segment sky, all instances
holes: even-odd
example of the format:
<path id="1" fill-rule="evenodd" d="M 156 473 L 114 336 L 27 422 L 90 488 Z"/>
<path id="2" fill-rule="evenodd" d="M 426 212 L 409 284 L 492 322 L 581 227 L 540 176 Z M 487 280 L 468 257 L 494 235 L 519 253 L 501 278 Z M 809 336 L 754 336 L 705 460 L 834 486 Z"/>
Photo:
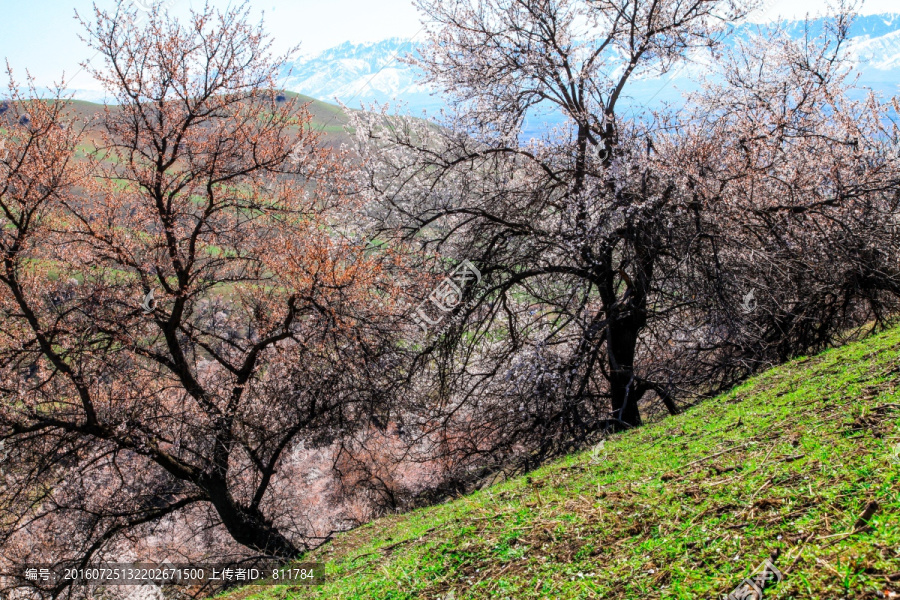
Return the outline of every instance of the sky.
<path id="1" fill-rule="evenodd" d="M 249 0 L 254 18 L 264 17 L 266 28 L 273 37 L 274 47 L 280 53 L 299 43 L 302 54 L 314 54 L 347 41 L 360 42 L 380 40 L 391 37 L 411 38 L 421 31 L 421 20 L 411 0 Z M 0 0 L 0 58 L 8 62 L 21 82 L 27 69 L 34 76 L 38 85 L 45 86 L 60 80 L 64 72 L 71 89 L 93 89 L 97 86 L 86 73 L 80 72 L 80 63 L 91 57 L 91 52 L 79 37 L 81 26 L 74 17 L 76 12 L 87 19 L 91 14 L 94 0 Z M 765 9 L 758 14 L 756 20 L 771 20 L 778 17 L 794 18 L 823 12 L 827 7 L 826 0 L 767 0 Z M 897 0 L 867 0 L 860 12 L 867 14 L 899 11 Z M 191 7 L 201 7 L 205 0 L 170 0 L 173 13 L 184 16 Z M 215 6 L 225 8 L 239 0 L 208 0 Z M 95 0 L 99 8 L 112 8 L 116 0 Z M 131 0 L 146 4 L 152 0 Z"/>

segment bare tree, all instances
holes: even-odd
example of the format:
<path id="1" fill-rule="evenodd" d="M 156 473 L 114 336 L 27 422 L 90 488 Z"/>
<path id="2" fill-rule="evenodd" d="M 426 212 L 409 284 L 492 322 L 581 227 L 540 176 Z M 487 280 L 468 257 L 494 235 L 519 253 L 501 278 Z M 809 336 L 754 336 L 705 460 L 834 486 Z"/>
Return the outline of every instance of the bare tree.
<path id="1" fill-rule="evenodd" d="M 453 182 L 418 203 L 410 200 L 409 186 L 398 189 L 384 187 L 385 178 L 372 182 L 378 192 L 394 201 L 410 236 L 426 228 L 436 232 L 424 243 L 437 246 L 474 232 L 461 244 L 495 282 L 491 293 L 505 293 L 521 285 L 535 301 L 525 314 L 543 305 L 571 304 L 557 319 L 555 330 L 568 323 L 577 324 L 583 350 L 576 353 L 576 363 L 551 368 L 569 372 L 568 402 L 583 402 L 592 378 L 602 369 L 613 418 L 627 427 L 641 423 L 637 402 L 653 383 L 636 378 L 634 367 L 639 335 L 646 325 L 655 267 L 669 242 L 658 237 L 659 206 L 668 204 L 673 191 L 666 183 L 647 180 L 643 190 L 624 190 L 617 182 L 629 167 L 612 165 L 614 159 L 643 148 L 640 130 L 628 131 L 616 112 L 627 85 L 636 75 L 666 72 L 692 49 L 712 45 L 724 32 L 726 21 L 741 17 L 749 8 L 742 3 L 717 0 L 695 0 L 686 3 L 629 1 L 492 0 L 483 2 L 419 2 L 419 6 L 436 25 L 419 66 L 456 102 L 458 119 L 433 153 L 418 152 L 424 131 L 391 141 L 411 151 L 388 166 L 395 170 L 389 182 Z M 555 139 L 524 146 L 519 143 L 520 126 L 528 110 L 548 103 L 567 118 L 571 129 Z M 511 342 L 530 326 L 517 322 L 508 328 Z M 547 290 L 528 289 L 536 281 L 552 282 Z M 599 348 L 605 348 L 602 368 Z"/>
<path id="2" fill-rule="evenodd" d="M 351 237 L 350 218 L 357 206 L 340 157 L 321 149 L 304 105 L 276 100 L 274 79 L 279 67 L 260 28 L 249 25 L 247 5 L 219 13 L 207 6 L 183 24 L 155 10 L 143 27 L 121 6 L 112 14 L 97 9 L 93 22 L 84 22 L 88 41 L 106 61 L 92 72 L 117 99 L 82 137 L 62 101 L 28 101 L 13 86 L 6 159 L 0 165 L 0 382 L 0 436 L 12 453 L 5 468 L 0 545 L 6 565 L 37 562 L 76 565 L 114 556 L 124 539 L 164 520 L 203 519 L 194 529 L 217 528 L 251 552 L 288 559 L 317 543 L 295 511 L 299 491 L 281 471 L 297 446 L 327 445 L 357 427 L 365 427 L 384 404 L 398 364 L 392 313 L 393 282 L 385 275 L 391 254 L 366 252 Z"/>
<path id="3" fill-rule="evenodd" d="M 383 235 L 420 244 L 433 269 L 435 256 L 471 260 L 483 276 L 480 286 L 467 288 L 448 328 L 422 346 L 423 377 L 433 377 L 435 401 L 415 425 L 431 442 L 420 459 L 443 457 L 459 480 L 523 454 L 532 462 L 584 443 L 600 429 L 640 425 L 641 408 L 658 404 L 674 414 L 686 403 L 721 390 L 767 364 L 832 343 L 849 327 L 886 316 L 897 305 L 896 245 L 890 246 L 889 230 L 896 217 L 897 163 L 878 150 L 883 106 L 874 99 L 862 104 L 848 101 L 840 52 L 851 16 L 843 12 L 823 37 L 793 43 L 777 31 L 735 53 L 722 53 L 725 21 L 741 17 L 752 5 L 728 2 L 513 0 L 429 2 L 418 3 L 434 25 L 420 67 L 455 100 L 455 114 L 440 127 L 382 114 L 357 114 L 360 150 L 369 161 L 369 190 L 380 201 Z M 714 51 L 725 82 L 678 113 L 646 112 L 628 120 L 618 108 L 637 74 L 663 73 L 705 48 Z M 525 142 L 520 128 L 527 112 L 548 104 L 566 118 L 566 126 Z M 414 299 L 428 301 L 426 288 Z"/>

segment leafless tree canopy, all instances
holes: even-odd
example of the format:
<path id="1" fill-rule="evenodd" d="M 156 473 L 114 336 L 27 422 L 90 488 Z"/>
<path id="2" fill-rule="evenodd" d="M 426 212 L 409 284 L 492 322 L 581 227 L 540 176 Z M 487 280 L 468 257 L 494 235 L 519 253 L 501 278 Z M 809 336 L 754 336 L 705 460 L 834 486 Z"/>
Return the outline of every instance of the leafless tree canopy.
<path id="1" fill-rule="evenodd" d="M 399 367 L 390 307 L 389 253 L 366 255 L 344 225 L 357 208 L 341 157 L 320 149 L 305 107 L 295 101 L 275 102 L 274 79 L 278 66 L 260 29 L 248 25 L 247 6 L 221 13 L 207 7 L 182 24 L 156 11 L 144 26 L 130 12 L 99 12 L 85 26 L 88 41 L 106 60 L 94 73 L 117 99 L 98 120 L 80 128 L 63 101 L 28 101 L 11 85 L 9 154 L 0 164 L 0 435 L 11 452 L 5 467 L 0 532 L 4 565 L 50 563 L 76 566 L 118 555 L 150 526 L 179 519 L 201 540 L 206 531 L 223 531 L 251 553 L 289 558 L 316 544 L 297 509 L 295 479 L 284 465 L 296 448 L 324 446 L 370 421 Z"/>
<path id="2" fill-rule="evenodd" d="M 277 99 L 275 76 L 280 66 L 260 28 L 248 24 L 246 6 L 221 13 L 205 7 L 184 24 L 156 11 L 143 26 L 124 8 L 83 20 L 86 39 L 106 61 L 92 72 L 116 98 L 98 119 L 81 123 L 64 100 L 33 101 L 11 83 L 0 174 L 0 438 L 11 451 L 0 475 L 0 562 L 4 569 L 28 562 L 80 565 L 133 552 L 141 539 L 180 532 L 170 546 L 230 549 L 234 556 L 294 557 L 317 543 L 299 508 L 305 464 L 295 457 L 312 450 L 332 461 L 343 498 L 394 509 L 447 496 L 509 465 L 526 467 L 656 414 L 675 413 L 771 364 L 821 349 L 896 315 L 899 284 L 897 102 L 855 93 L 842 53 L 853 11 L 843 9 L 823 33 L 795 40 L 775 28 L 751 39 L 732 40 L 728 29 L 755 5 L 738 0 L 418 0 L 429 24 L 429 45 L 415 61 L 452 102 L 452 115 L 438 123 L 366 111 L 354 113 L 355 153 L 324 151 L 304 105 Z M 637 77 L 663 74 L 704 56 L 711 58 L 717 75 L 678 110 L 646 111 L 631 94 Z M 449 304 L 423 322 L 422 312 L 460 264 L 478 273 Z M 564 116 L 565 125 L 528 140 L 523 121 L 548 109 Z"/>
<path id="3" fill-rule="evenodd" d="M 843 11 L 822 34 L 795 41 L 776 28 L 748 41 L 723 44 L 728 21 L 744 15 L 753 5 L 715 0 L 685 2 L 526 0 L 419 1 L 434 26 L 419 65 L 454 101 L 455 113 L 438 127 L 382 114 L 357 115 L 358 139 L 368 167 L 368 185 L 378 204 L 384 236 L 419 244 L 426 256 L 473 261 L 485 279 L 460 303 L 449 330 L 427 337 L 419 362 L 441 409 L 422 420 L 421 428 L 435 441 L 431 451 L 457 466 L 454 477 L 464 480 L 481 467 L 524 456 L 527 464 L 586 442 L 600 430 L 639 426 L 643 410 L 677 412 L 686 404 L 718 392 L 763 367 L 831 345 L 859 325 L 881 323 L 897 309 L 897 157 L 889 145 L 896 108 L 873 97 L 853 102 L 841 52 L 852 15 Z M 619 110 L 633 80 L 641 74 L 665 72 L 709 52 L 719 76 L 678 111 Z M 530 111 L 545 108 L 561 112 L 567 125 L 538 139 L 525 140 L 521 125 Z"/>

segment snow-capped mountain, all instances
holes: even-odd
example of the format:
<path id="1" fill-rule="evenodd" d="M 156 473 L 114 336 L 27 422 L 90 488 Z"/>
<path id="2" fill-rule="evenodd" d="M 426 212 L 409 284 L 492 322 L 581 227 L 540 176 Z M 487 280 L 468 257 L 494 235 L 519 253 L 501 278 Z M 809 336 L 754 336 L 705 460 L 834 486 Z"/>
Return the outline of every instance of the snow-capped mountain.
<path id="1" fill-rule="evenodd" d="M 900 85 L 900 80 L 897 76 L 900 72 L 900 23 L 898 23 L 898 29 L 880 36 L 861 36 L 853 39 L 848 51 L 857 63 L 861 72 L 864 77 L 872 77 L 878 74 L 885 75 L 891 75 L 894 82 Z"/>
<path id="2" fill-rule="evenodd" d="M 404 55 L 416 54 L 422 43 L 394 37 L 377 42 L 356 44 L 347 42 L 316 55 L 302 57 L 286 66 L 282 74 L 282 87 L 330 103 L 338 101 L 352 108 L 373 104 L 389 104 L 391 109 L 415 115 L 424 110 L 433 113 L 446 105 L 439 94 L 422 84 L 420 74 L 415 67 L 401 60 Z M 858 85 L 888 95 L 900 93 L 900 14 L 879 14 L 859 17 L 850 29 L 850 41 L 845 50 L 859 73 Z M 623 108 L 634 110 L 663 103 L 679 103 L 684 92 L 697 88 L 703 70 L 696 64 L 688 64 L 662 77 L 634 80 L 629 87 L 629 98 L 623 98 Z M 824 18 L 806 23 L 802 21 L 782 22 L 782 26 L 788 34 L 798 39 L 805 35 L 817 36 L 825 25 Z M 76 99 L 104 101 L 103 91 L 83 89 L 73 92 Z M 747 24 L 735 27 L 733 39 L 754 34 L 760 26 Z M 558 122 L 560 117 L 551 115 L 532 118 L 531 129 L 540 130 L 538 123 Z"/>
<path id="3" fill-rule="evenodd" d="M 417 43 L 399 38 L 391 38 L 379 42 L 356 44 L 346 42 L 315 56 L 300 58 L 283 71 L 284 88 L 328 102 L 338 101 L 355 108 L 361 104 L 386 103 L 395 104 L 398 99 L 403 101 L 411 112 L 440 107 L 443 102 L 419 81 L 419 74 L 414 67 L 401 61 L 402 57 L 417 50 Z"/>
<path id="4" fill-rule="evenodd" d="M 859 76 L 858 86 L 868 88 L 887 94 L 896 94 L 900 89 L 900 35 L 900 14 L 890 13 L 885 14 L 862 16 L 856 19 L 850 28 L 848 44 L 845 49 L 846 55 L 854 66 Z M 789 35 L 796 39 L 802 38 L 807 32 L 804 22 L 800 21 L 784 22 L 782 26 Z M 820 34 L 826 22 L 823 18 L 808 23 L 808 35 L 815 36 Z"/>
<path id="5" fill-rule="evenodd" d="M 284 88 L 328 102 L 340 101 L 353 108 L 372 103 L 397 105 L 398 101 L 406 105 L 399 110 L 415 114 L 425 109 L 431 112 L 444 105 L 440 97 L 422 84 L 416 69 L 398 58 L 418 51 L 420 42 L 391 38 L 380 42 L 359 44 L 347 42 L 316 55 L 302 58 L 290 65 L 290 74 L 284 73 Z M 882 14 L 858 17 L 850 31 L 851 39 L 846 51 L 855 64 L 860 74 L 859 85 L 884 93 L 897 94 L 900 81 L 900 14 Z M 687 68 L 660 78 L 650 78 L 634 82 L 629 103 L 636 106 L 664 102 L 677 102 L 683 91 L 696 88 L 696 82 L 692 80 L 695 69 Z M 814 36 L 822 31 L 826 20 L 818 19 L 806 24 L 802 21 L 782 22 L 782 26 L 790 36 L 799 38 L 807 33 Z M 751 36 L 759 26 L 747 24 L 735 27 L 735 36 Z"/>

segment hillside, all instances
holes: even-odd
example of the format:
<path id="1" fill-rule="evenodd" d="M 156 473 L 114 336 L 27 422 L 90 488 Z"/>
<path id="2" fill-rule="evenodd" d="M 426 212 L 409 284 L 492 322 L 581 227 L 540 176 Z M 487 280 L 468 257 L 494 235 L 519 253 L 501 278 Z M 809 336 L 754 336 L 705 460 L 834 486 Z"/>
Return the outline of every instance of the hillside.
<path id="1" fill-rule="evenodd" d="M 285 92 L 286 98 L 297 98 L 302 102 L 306 104 L 312 118 L 311 126 L 316 130 L 325 132 L 323 143 L 327 146 L 337 146 L 350 140 L 345 128 L 349 122 L 349 117 L 341 107 L 306 96 L 292 92 Z M 69 106 L 74 116 L 79 119 L 89 119 L 98 116 L 104 105 L 89 101 L 75 99 L 70 101 Z"/>
<path id="2" fill-rule="evenodd" d="M 766 373 L 679 416 L 610 438 L 602 446 L 448 503 L 402 515 L 388 516 L 341 536 L 304 559 L 325 562 L 329 582 L 319 587 L 249 587 L 229 594 L 232 599 L 335 598 L 566 598 L 644 599 L 649 598 L 723 598 L 772 553 L 785 580 L 764 592 L 765 598 L 895 598 L 900 590 L 900 327 L 812 358 L 801 358 Z"/>

